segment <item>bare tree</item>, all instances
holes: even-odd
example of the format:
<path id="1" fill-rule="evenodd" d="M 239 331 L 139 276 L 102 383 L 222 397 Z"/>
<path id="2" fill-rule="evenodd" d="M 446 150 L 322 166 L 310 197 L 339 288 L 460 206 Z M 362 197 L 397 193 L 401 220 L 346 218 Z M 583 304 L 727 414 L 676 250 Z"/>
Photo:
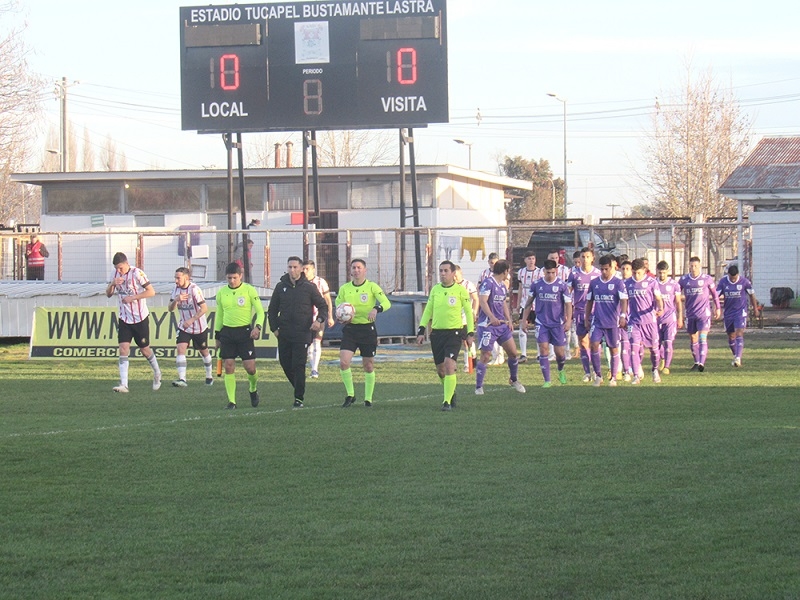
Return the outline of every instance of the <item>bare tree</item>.
<path id="1" fill-rule="evenodd" d="M 30 156 L 37 118 L 41 109 L 39 97 L 44 83 L 30 71 L 27 62 L 28 50 L 21 35 L 25 27 L 13 25 L 12 17 L 18 8 L 13 0 L 0 3 L 0 37 L 0 222 L 8 223 L 10 219 L 30 221 L 32 211 L 38 216 L 39 207 L 25 205 L 31 197 L 20 185 L 10 183 L 10 173 L 24 170 L 26 162 Z"/>
<path id="2" fill-rule="evenodd" d="M 652 130 L 643 145 L 643 155 L 646 161 L 646 172 L 638 174 L 646 188 L 645 203 L 650 204 L 655 216 L 664 218 L 687 217 L 705 219 L 723 217 L 736 218 L 736 202 L 718 194 L 716 190 L 746 155 L 749 144 L 749 120 L 741 112 L 738 102 L 730 88 L 723 88 L 716 83 L 710 69 L 693 76 L 691 65 L 687 64 L 685 81 L 677 94 L 657 97 L 652 120 Z M 710 249 L 718 261 L 721 247 L 732 235 L 733 228 L 709 230 Z"/>
<path id="3" fill-rule="evenodd" d="M 110 171 L 115 171 L 119 170 L 119 155 L 116 143 L 109 133 L 100 152 L 100 166 L 101 170 Z"/>
<path id="4" fill-rule="evenodd" d="M 384 130 L 348 130 L 344 131 L 326 131 L 317 133 L 317 148 L 319 165 L 328 167 L 371 166 L 397 164 L 399 152 L 399 136 L 396 131 Z"/>
<path id="5" fill-rule="evenodd" d="M 82 152 L 81 169 L 84 171 L 95 171 L 95 153 L 93 144 L 91 143 L 90 134 L 88 128 L 84 125 Z"/>

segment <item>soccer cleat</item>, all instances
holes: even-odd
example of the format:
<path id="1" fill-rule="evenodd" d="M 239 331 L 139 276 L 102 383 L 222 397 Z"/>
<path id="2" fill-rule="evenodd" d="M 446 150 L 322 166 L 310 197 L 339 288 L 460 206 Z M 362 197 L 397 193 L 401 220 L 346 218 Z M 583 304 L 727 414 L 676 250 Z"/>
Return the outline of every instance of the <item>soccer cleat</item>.
<path id="1" fill-rule="evenodd" d="M 521 355 L 518 360 L 518 364 L 522 364 L 527 362 L 527 356 L 525 355 Z"/>
<path id="2" fill-rule="evenodd" d="M 587 374 L 584 375 L 582 381 L 584 383 L 588 383 L 593 381 L 593 379 L 591 375 L 587 373 Z"/>
<path id="3" fill-rule="evenodd" d="M 295 399 L 293 403 L 293 408 L 296 409 L 303 408 L 304 406 L 303 401 L 299 399 Z"/>
<path id="4" fill-rule="evenodd" d="M 117 393 L 129 393 L 129 390 L 127 386 L 121 385 L 119 385 L 115 387 L 114 386 L 113 391 Z"/>
<path id="5" fill-rule="evenodd" d="M 312 370 L 310 374 L 310 377 L 313 379 L 317 379 L 319 376 L 319 374 L 317 370 Z"/>
<path id="6" fill-rule="evenodd" d="M 205 383 L 208 387 L 209 386 L 213 385 L 214 381 L 213 377 L 208 377 L 205 379 Z"/>
<path id="7" fill-rule="evenodd" d="M 623 375 L 621 372 L 617 372 L 615 379 L 618 381 L 622 381 L 623 379 Z"/>
<path id="8" fill-rule="evenodd" d="M 698 371 L 699 369 L 699 365 L 698 363 L 694 363 L 694 364 L 690 369 L 690 371 Z"/>
<path id="9" fill-rule="evenodd" d="M 542 386 L 542 388 L 551 388 L 552 386 L 552 382 L 548 381 L 546 381 Z"/>
<path id="10" fill-rule="evenodd" d="M 698 364 L 698 371 L 700 372 L 704 372 L 705 368 L 704 364 Z"/>
<path id="11" fill-rule="evenodd" d="M 179 379 L 172 382 L 173 387 L 178 387 L 183 388 L 188 387 L 188 385 L 186 381 L 182 379 Z"/>
<path id="12" fill-rule="evenodd" d="M 641 379 L 637 376 L 634 376 L 633 380 L 631 382 L 632 385 L 638 385 L 641 383 Z"/>
<path id="13" fill-rule="evenodd" d="M 732 362 L 732 366 L 737 367 L 735 368 L 741 367 L 741 359 L 740 357 L 736 357 Z"/>
<path id="14" fill-rule="evenodd" d="M 616 387 L 617 385 L 617 380 L 615 379 L 611 379 L 609 382 L 609 387 Z"/>
<path id="15" fill-rule="evenodd" d="M 159 371 L 158 373 L 154 374 L 152 388 L 154 391 L 158 391 L 160 389 L 161 385 L 161 379 L 162 375 Z"/>
<path id="16" fill-rule="evenodd" d="M 656 383 L 661 383 L 661 378 L 659 374 L 658 369 L 654 369 L 653 372 L 653 382 Z"/>
<path id="17" fill-rule="evenodd" d="M 671 374 L 670 373 L 670 368 L 665 366 L 662 370 L 662 374 L 667 375 Z"/>
<path id="18" fill-rule="evenodd" d="M 479 387 L 475 389 L 475 394 L 478 395 L 484 395 L 484 392 L 483 387 Z"/>
<path id="19" fill-rule="evenodd" d="M 237 405 L 233 402 L 229 402 L 225 408 L 227 409 L 225 410 L 231 410 L 236 409 Z"/>
<path id="20" fill-rule="evenodd" d="M 355 401 L 356 400 L 354 396 L 346 396 L 346 397 L 343 404 L 342 403 L 342 408 L 347 408 L 351 406 Z"/>
<path id="21" fill-rule="evenodd" d="M 448 403 L 443 403 L 441 407 L 441 411 L 451 411 L 452 408 L 450 404 Z"/>
<path id="22" fill-rule="evenodd" d="M 510 381 L 510 384 L 517 392 L 522 393 L 526 393 L 526 390 L 524 386 L 517 380 L 513 381 Z"/>
<path id="23" fill-rule="evenodd" d="M 661 359 L 663 360 L 660 360 L 658 368 L 659 371 L 663 371 L 664 370 L 666 366 L 665 364 L 665 360 Z"/>
<path id="24" fill-rule="evenodd" d="M 626 372 L 623 377 L 623 380 L 626 382 L 631 382 L 632 379 L 631 374 Z"/>
<path id="25" fill-rule="evenodd" d="M 367 407 L 372 407 L 372 402 L 367 400 L 367 401 L 364 402 L 364 406 Z"/>
<path id="26" fill-rule="evenodd" d="M 257 391 L 251 391 L 250 393 L 249 391 L 251 403 L 252 408 L 253 407 L 257 407 L 259 404 L 260 399 Z"/>
<path id="27" fill-rule="evenodd" d="M 592 379 L 592 384 L 594 387 L 598 387 L 602 385 L 603 381 L 603 379 L 601 375 L 595 375 L 593 381 Z"/>
<path id="28" fill-rule="evenodd" d="M 455 408 L 456 404 L 456 393 L 454 392 L 450 400 L 450 404 L 452 408 Z"/>
<path id="29" fill-rule="evenodd" d="M 559 372 L 558 370 L 558 377 L 561 384 L 566 384 L 567 382 L 567 378 L 566 374 L 564 370 L 560 370 Z"/>
<path id="30" fill-rule="evenodd" d="M 644 379 L 644 373 L 642 369 L 635 374 L 640 380 L 640 381 Z"/>

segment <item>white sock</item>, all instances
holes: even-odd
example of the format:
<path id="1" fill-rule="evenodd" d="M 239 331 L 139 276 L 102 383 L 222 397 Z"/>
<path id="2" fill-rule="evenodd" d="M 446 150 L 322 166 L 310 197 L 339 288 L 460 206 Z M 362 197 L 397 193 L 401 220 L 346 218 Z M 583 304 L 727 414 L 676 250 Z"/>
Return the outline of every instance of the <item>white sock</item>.
<path id="1" fill-rule="evenodd" d="M 120 357 L 119 362 L 120 384 L 125 387 L 128 387 L 129 357 Z"/>
<path id="2" fill-rule="evenodd" d="M 176 355 L 176 362 L 178 377 L 178 379 L 186 381 L 187 360 L 185 355 Z"/>

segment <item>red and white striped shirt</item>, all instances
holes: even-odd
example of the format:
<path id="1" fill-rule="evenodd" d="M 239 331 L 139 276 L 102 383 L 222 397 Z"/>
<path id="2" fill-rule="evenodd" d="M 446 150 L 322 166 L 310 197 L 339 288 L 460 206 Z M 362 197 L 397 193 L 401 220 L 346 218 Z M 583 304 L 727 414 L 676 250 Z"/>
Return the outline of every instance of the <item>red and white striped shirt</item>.
<path id="1" fill-rule="evenodd" d="M 325 297 L 325 295 L 330 293 L 330 289 L 326 279 L 316 276 L 309 281 L 316 286 L 323 298 Z M 315 305 L 313 308 L 313 320 L 316 320 L 318 315 L 318 310 Z"/>
<path id="2" fill-rule="evenodd" d="M 147 307 L 146 299 L 139 299 L 129 304 L 123 302 L 123 298 L 139 294 L 143 292 L 149 283 L 147 276 L 139 269 L 135 267 L 131 267 L 126 274 L 122 274 L 119 270 L 115 270 L 112 280 L 120 277 L 124 279 L 123 284 L 115 286 L 115 291 L 118 296 L 119 306 L 119 317 L 121 321 L 129 324 L 133 324 L 141 322 L 149 315 L 149 311 Z"/>
<path id="3" fill-rule="evenodd" d="M 187 288 L 182 288 L 176 285 L 171 295 L 170 302 L 175 301 L 175 306 L 179 311 L 180 319 L 178 327 L 185 332 L 193 335 L 203 333 L 208 327 L 207 318 L 205 314 L 202 315 L 196 320 L 187 326 L 186 322 L 196 316 L 199 310 L 201 305 L 205 304 L 205 299 L 199 286 L 192 282 L 190 282 Z M 188 295 L 187 301 L 180 301 L 180 295 L 185 293 Z"/>

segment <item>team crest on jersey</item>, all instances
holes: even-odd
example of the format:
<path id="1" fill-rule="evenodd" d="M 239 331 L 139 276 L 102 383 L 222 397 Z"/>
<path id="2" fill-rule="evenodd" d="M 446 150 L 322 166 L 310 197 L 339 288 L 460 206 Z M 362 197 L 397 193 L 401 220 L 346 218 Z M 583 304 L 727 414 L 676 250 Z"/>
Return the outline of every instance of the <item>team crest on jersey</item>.
<path id="1" fill-rule="evenodd" d="M 743 289 L 743 286 L 741 285 L 737 285 L 736 288 L 739 292 L 740 291 Z"/>
<path id="2" fill-rule="evenodd" d="M 457 299 L 453 296 L 448 296 L 448 304 L 451 306 L 455 306 L 457 302 Z"/>
<path id="3" fill-rule="evenodd" d="M 615 288 L 615 284 L 609 284 L 608 287 L 609 291 L 613 291 Z"/>
<path id="4" fill-rule="evenodd" d="M 360 296 L 360 300 L 362 304 L 366 303 L 367 302 L 369 297 L 367 293 L 362 293 Z"/>
<path id="5" fill-rule="evenodd" d="M 237 297 L 237 304 L 242 307 L 245 305 L 245 298 L 241 296 L 239 297 Z"/>
<path id="6" fill-rule="evenodd" d="M 552 286 L 552 291 L 554 292 L 558 292 L 559 288 L 558 286 Z"/>

